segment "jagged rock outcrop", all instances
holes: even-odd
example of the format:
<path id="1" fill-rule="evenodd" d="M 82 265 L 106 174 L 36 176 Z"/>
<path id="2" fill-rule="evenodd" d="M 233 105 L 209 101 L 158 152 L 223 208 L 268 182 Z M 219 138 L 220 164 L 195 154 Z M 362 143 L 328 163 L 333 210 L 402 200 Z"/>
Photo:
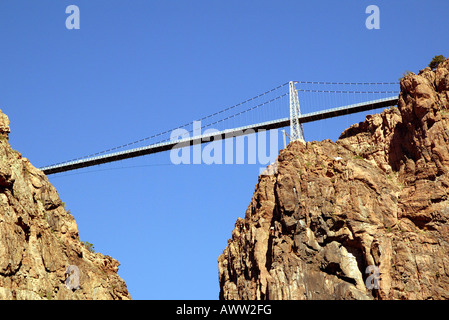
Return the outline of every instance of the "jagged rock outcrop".
<path id="1" fill-rule="evenodd" d="M 219 258 L 220 299 L 449 299 L 449 76 L 449 59 L 435 69 L 425 68 L 417 75 L 411 73 L 402 79 L 398 107 L 388 109 L 379 114 L 367 116 L 365 121 L 347 128 L 335 143 L 329 140 L 318 142 L 292 142 L 279 154 L 276 173 L 272 175 L 261 175 L 244 219 L 238 219 L 227 246 Z"/>
<path id="2" fill-rule="evenodd" d="M 131 299 L 125 283 L 117 274 L 119 263 L 111 257 L 92 252 L 82 244 L 79 238 L 77 225 L 73 216 L 66 210 L 55 189 L 49 182 L 46 176 L 18 152 L 12 149 L 8 141 L 10 131 L 8 117 L 0 111 L 0 299 Z M 66 271 L 69 265 L 78 266 L 80 273 L 80 288 L 72 291 L 65 285 Z"/>

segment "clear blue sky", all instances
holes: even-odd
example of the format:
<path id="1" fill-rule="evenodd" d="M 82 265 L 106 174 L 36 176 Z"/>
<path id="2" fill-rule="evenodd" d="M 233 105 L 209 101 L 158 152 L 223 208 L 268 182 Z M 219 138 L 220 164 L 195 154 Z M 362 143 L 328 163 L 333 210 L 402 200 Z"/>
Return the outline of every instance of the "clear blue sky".
<path id="1" fill-rule="evenodd" d="M 35 1 L 1 0 L 0 8 L 0 107 L 11 119 L 11 144 L 37 167 L 75 158 L 137 140 L 217 111 L 291 80 L 328 81 L 396 81 L 406 69 L 416 72 L 427 65 L 434 55 L 449 55 L 449 43 L 447 39 L 449 5 L 448 1 L 364 1 L 206 0 L 201 1 L 145 0 L 122 1 L 108 0 L 41 0 Z M 258 178 L 259 165 L 171 165 L 168 152 L 50 177 L 64 202 L 74 215 L 79 228 L 81 240 L 93 243 L 96 251 L 112 256 L 121 262 L 119 274 L 126 282 L 133 299 L 217 299 L 219 291 L 217 258 L 226 246 L 237 218 L 244 216 Z M 363 120 L 363 115 L 354 115 L 349 118 L 306 128 L 306 140 L 336 139 L 347 124 Z M 80 30 L 69 30 L 65 28 L 66 6 L 76 4 L 81 12 Z M 369 30 L 365 27 L 366 7 L 374 3 L 380 7 L 380 30 Z"/>

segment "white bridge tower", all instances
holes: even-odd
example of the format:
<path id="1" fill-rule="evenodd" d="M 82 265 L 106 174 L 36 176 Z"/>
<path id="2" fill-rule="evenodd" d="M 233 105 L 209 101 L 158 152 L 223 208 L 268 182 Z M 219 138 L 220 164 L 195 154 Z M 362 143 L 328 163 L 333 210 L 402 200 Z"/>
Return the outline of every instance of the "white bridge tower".
<path id="1" fill-rule="evenodd" d="M 305 143 L 303 127 L 299 120 L 301 116 L 300 106 L 298 97 L 298 93 L 295 86 L 293 81 L 290 81 L 289 84 L 290 108 L 290 140 L 295 141 L 299 140 Z"/>

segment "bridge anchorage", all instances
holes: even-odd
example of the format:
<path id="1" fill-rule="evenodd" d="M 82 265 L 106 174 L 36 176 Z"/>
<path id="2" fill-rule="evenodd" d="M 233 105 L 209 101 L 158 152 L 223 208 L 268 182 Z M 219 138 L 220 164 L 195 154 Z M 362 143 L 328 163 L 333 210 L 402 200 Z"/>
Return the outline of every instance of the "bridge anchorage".
<path id="1" fill-rule="evenodd" d="M 206 116 L 196 121 L 202 124 L 200 130 L 193 130 L 189 131 L 185 129 L 191 122 L 175 128 L 124 145 L 99 152 L 87 156 L 39 168 L 48 175 L 93 166 L 193 145 L 219 139 L 226 139 L 251 134 L 259 131 L 290 127 L 290 141 L 300 141 L 305 143 L 303 124 L 311 122 L 371 110 L 398 105 L 398 83 L 394 82 L 376 83 L 317 82 L 305 81 L 290 81 L 254 97 Z M 184 130 L 184 135 L 173 138 L 171 133 L 176 130 Z M 289 102 L 289 115 L 285 106 Z M 304 108 L 302 113 L 300 105 Z"/>

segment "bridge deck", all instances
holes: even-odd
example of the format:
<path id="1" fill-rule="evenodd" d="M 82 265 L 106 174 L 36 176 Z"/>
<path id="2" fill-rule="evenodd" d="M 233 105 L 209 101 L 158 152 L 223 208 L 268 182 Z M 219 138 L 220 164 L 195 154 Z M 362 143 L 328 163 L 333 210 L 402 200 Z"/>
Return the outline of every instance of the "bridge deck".
<path id="1" fill-rule="evenodd" d="M 141 156 L 151 154 L 200 143 L 206 143 L 216 139 L 223 139 L 250 134 L 262 129 L 267 130 L 290 126 L 290 118 L 283 118 L 276 120 L 230 129 L 208 134 L 171 141 L 159 143 L 142 147 L 92 157 L 44 167 L 40 169 L 48 175 L 111 162 Z M 391 97 L 382 99 L 370 101 L 352 105 L 335 108 L 304 114 L 299 119 L 300 124 L 334 117 L 398 105 L 398 97 Z"/>

